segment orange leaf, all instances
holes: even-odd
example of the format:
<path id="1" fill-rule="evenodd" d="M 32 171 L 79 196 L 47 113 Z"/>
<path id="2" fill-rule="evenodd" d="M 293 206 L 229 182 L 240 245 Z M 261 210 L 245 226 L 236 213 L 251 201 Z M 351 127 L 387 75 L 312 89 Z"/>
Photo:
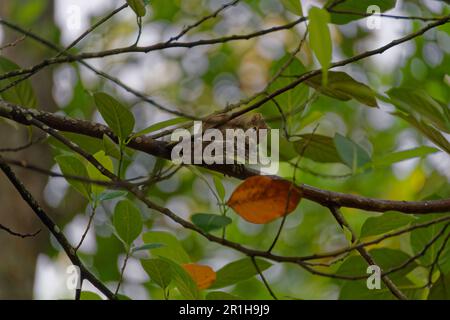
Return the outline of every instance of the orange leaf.
<path id="1" fill-rule="evenodd" d="M 290 182 L 285 180 L 271 178 L 267 176 L 254 176 L 247 179 L 237 187 L 228 201 L 227 205 L 234 209 L 241 217 L 250 222 L 257 224 L 263 224 L 268 223 L 279 217 L 283 216 L 292 212 L 297 206 L 301 198 L 301 191 Z M 289 204 L 287 205 L 288 200 Z"/>
<path id="2" fill-rule="evenodd" d="M 212 268 L 208 266 L 192 263 L 188 263 L 190 264 L 184 264 L 182 265 L 184 269 L 188 272 L 193 279 L 197 285 L 199 289 L 206 289 L 212 285 L 212 284 L 216 279 L 216 274 Z"/>

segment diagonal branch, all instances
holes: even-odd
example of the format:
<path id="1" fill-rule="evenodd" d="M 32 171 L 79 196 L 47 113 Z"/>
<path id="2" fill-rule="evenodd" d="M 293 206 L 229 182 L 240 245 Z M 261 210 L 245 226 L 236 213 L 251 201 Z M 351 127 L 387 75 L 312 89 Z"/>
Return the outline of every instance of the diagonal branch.
<path id="1" fill-rule="evenodd" d="M 330 207 L 329 209 L 338 223 L 342 228 L 346 228 L 351 232 L 352 242 L 353 244 L 358 240 L 354 231 L 345 219 L 345 218 L 337 207 Z M 407 298 L 396 286 L 392 281 L 386 274 L 381 274 L 381 278 L 384 283 L 388 288 L 394 296 L 401 300 L 407 300 Z M 360 254 L 367 262 L 370 265 L 377 265 L 373 258 L 369 253 L 364 247 L 357 248 L 357 250 Z"/>
<path id="2" fill-rule="evenodd" d="M 398 201 L 377 199 L 356 195 L 324 190 L 311 186 L 303 184 L 296 185 L 302 193 L 303 198 L 310 200 L 326 207 L 332 206 L 353 208 L 376 212 L 395 211 L 410 214 L 445 213 L 450 211 L 450 199 L 419 201 Z M 58 115 L 52 113 L 31 109 L 26 109 L 16 105 L 0 100 L 0 117 L 4 117 L 26 125 L 30 125 L 30 119 L 34 118 L 51 128 L 65 132 L 72 132 L 100 139 L 106 134 L 116 141 L 117 139 L 109 128 L 104 125 L 84 120 L 80 120 Z M 143 136 L 132 139 L 127 146 L 154 156 L 170 160 L 171 158 L 171 147 L 167 142 L 155 140 L 148 137 Z M 226 175 L 240 179 L 243 179 L 260 174 L 253 170 L 241 167 L 236 171 L 236 166 L 230 165 L 214 165 L 202 165 L 204 168 L 219 172 Z"/>

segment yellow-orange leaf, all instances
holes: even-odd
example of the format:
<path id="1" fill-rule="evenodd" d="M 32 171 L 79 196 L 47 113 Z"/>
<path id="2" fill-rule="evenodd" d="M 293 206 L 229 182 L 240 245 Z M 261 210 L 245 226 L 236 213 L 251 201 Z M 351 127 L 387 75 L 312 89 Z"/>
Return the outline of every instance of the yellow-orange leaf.
<path id="1" fill-rule="evenodd" d="M 197 285 L 199 289 L 206 289 L 212 285 L 212 284 L 216 279 L 216 274 L 212 268 L 208 266 L 192 263 L 188 263 L 190 264 L 184 264 L 182 265 L 184 269 L 188 272 L 193 279 Z"/>
<path id="2" fill-rule="evenodd" d="M 267 176 L 254 176 L 247 179 L 237 187 L 228 201 L 227 205 L 234 209 L 238 214 L 246 220 L 253 223 L 260 224 L 268 223 L 279 217 L 283 216 L 292 212 L 297 206 L 301 198 L 300 190 L 294 186 L 291 182 L 284 180 L 271 178 Z"/>

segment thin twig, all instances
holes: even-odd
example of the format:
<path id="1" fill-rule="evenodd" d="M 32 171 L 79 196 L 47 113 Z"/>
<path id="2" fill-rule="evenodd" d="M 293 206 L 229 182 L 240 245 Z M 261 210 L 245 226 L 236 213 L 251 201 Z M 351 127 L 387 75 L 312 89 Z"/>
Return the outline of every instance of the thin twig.
<path id="1" fill-rule="evenodd" d="M 10 43 L 8 43 L 0 47 L 0 51 L 1 51 L 8 48 L 17 46 L 17 44 L 18 44 L 24 40 L 25 40 L 26 36 L 24 34 L 23 36 L 17 39 Z"/>
<path id="2" fill-rule="evenodd" d="M 18 147 L 4 148 L 0 148 L 0 152 L 6 153 L 9 152 L 17 152 L 22 151 L 44 140 L 46 138 L 42 137 L 35 140 L 34 141 L 32 140 L 27 143 L 23 145 Z"/>
<path id="3" fill-rule="evenodd" d="M 95 215 L 97 207 L 95 203 L 92 207 L 89 217 L 88 223 L 84 232 L 83 233 L 78 245 L 75 248 L 75 252 L 79 251 L 78 250 L 82 245 L 84 241 L 84 240 L 88 233 L 92 223 L 93 219 Z"/>
<path id="4" fill-rule="evenodd" d="M 357 238 L 355 233 L 337 207 L 329 207 L 330 211 L 339 224 L 343 228 L 347 228 L 351 232 L 352 242 L 353 243 L 357 241 Z M 391 292 L 394 296 L 401 300 L 407 300 L 407 297 L 403 294 L 386 274 L 381 275 L 381 279 Z M 370 265 L 376 265 L 376 263 L 372 257 L 369 253 L 365 248 L 362 247 L 357 249 L 357 250 L 366 262 Z"/>
<path id="5" fill-rule="evenodd" d="M 0 225 L 0 229 L 5 231 L 11 235 L 23 238 L 33 237 L 40 233 L 41 230 L 40 229 L 33 233 L 28 233 L 24 234 L 16 232 L 5 226 L 1 224 Z"/>
<path id="6" fill-rule="evenodd" d="M 211 14 L 206 16 L 202 18 L 196 22 L 190 25 L 185 27 L 179 34 L 170 38 L 166 43 L 170 43 L 174 41 L 177 41 L 187 33 L 193 29 L 199 26 L 205 22 L 216 17 L 223 11 L 230 7 L 234 6 L 241 0 L 235 0 L 225 4 Z"/>
<path id="7" fill-rule="evenodd" d="M 123 281 L 123 277 L 124 273 L 128 260 L 130 256 L 131 250 L 131 248 L 130 247 L 127 251 L 126 256 L 124 260 L 123 264 L 121 268 L 119 281 L 116 288 L 115 292 L 115 296 L 117 296 L 118 293 L 122 282 Z"/>
<path id="8" fill-rule="evenodd" d="M 267 290 L 274 300 L 278 300 L 278 299 L 271 288 L 257 264 L 255 257 L 254 258 L 252 255 L 251 260 L 255 268 L 264 284 Z"/>

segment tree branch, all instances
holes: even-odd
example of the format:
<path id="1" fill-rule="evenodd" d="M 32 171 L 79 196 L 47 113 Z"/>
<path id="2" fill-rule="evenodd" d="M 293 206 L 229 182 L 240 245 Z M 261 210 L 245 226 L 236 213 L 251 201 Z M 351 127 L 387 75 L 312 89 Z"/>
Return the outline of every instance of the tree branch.
<path id="1" fill-rule="evenodd" d="M 303 198 L 307 199 L 327 207 L 333 206 L 353 208 L 376 212 L 395 211 L 411 214 L 444 213 L 450 212 L 450 199 L 438 200 L 416 201 L 400 201 L 376 199 L 355 195 L 319 189 L 305 184 L 298 184 L 297 186 L 302 193 Z M 26 109 L 16 105 L 0 100 L 0 116 L 7 118 L 26 125 L 30 125 L 30 119 L 34 118 L 51 128 L 62 131 L 76 133 L 100 139 L 106 134 L 116 141 L 117 139 L 109 128 L 104 125 L 84 120 L 80 120 L 71 118 L 33 109 Z M 171 147 L 167 142 L 155 140 L 144 136 L 132 139 L 127 146 L 154 156 L 170 160 L 171 158 Z M 202 167 L 230 176 L 240 179 L 245 179 L 260 173 L 242 166 L 236 171 L 236 166 L 230 165 L 214 165 L 202 165 Z"/>
<path id="2" fill-rule="evenodd" d="M 351 233 L 352 239 L 352 243 L 354 243 L 358 240 L 354 231 L 345 219 L 345 218 L 337 207 L 329 207 L 330 210 L 336 220 L 342 228 L 347 228 Z M 381 278 L 384 283 L 388 288 L 394 296 L 401 300 L 407 300 L 407 298 L 396 286 L 392 281 L 386 274 L 381 274 Z M 364 247 L 357 248 L 357 250 L 360 254 L 367 262 L 370 265 L 377 265 L 373 258 L 369 253 Z"/>
<path id="3" fill-rule="evenodd" d="M 15 236 L 23 238 L 33 237 L 40 233 L 41 230 L 40 229 L 33 233 L 28 233 L 24 234 L 16 232 L 5 226 L 1 224 L 0 225 L 0 230 L 3 230 L 13 236 Z"/>

